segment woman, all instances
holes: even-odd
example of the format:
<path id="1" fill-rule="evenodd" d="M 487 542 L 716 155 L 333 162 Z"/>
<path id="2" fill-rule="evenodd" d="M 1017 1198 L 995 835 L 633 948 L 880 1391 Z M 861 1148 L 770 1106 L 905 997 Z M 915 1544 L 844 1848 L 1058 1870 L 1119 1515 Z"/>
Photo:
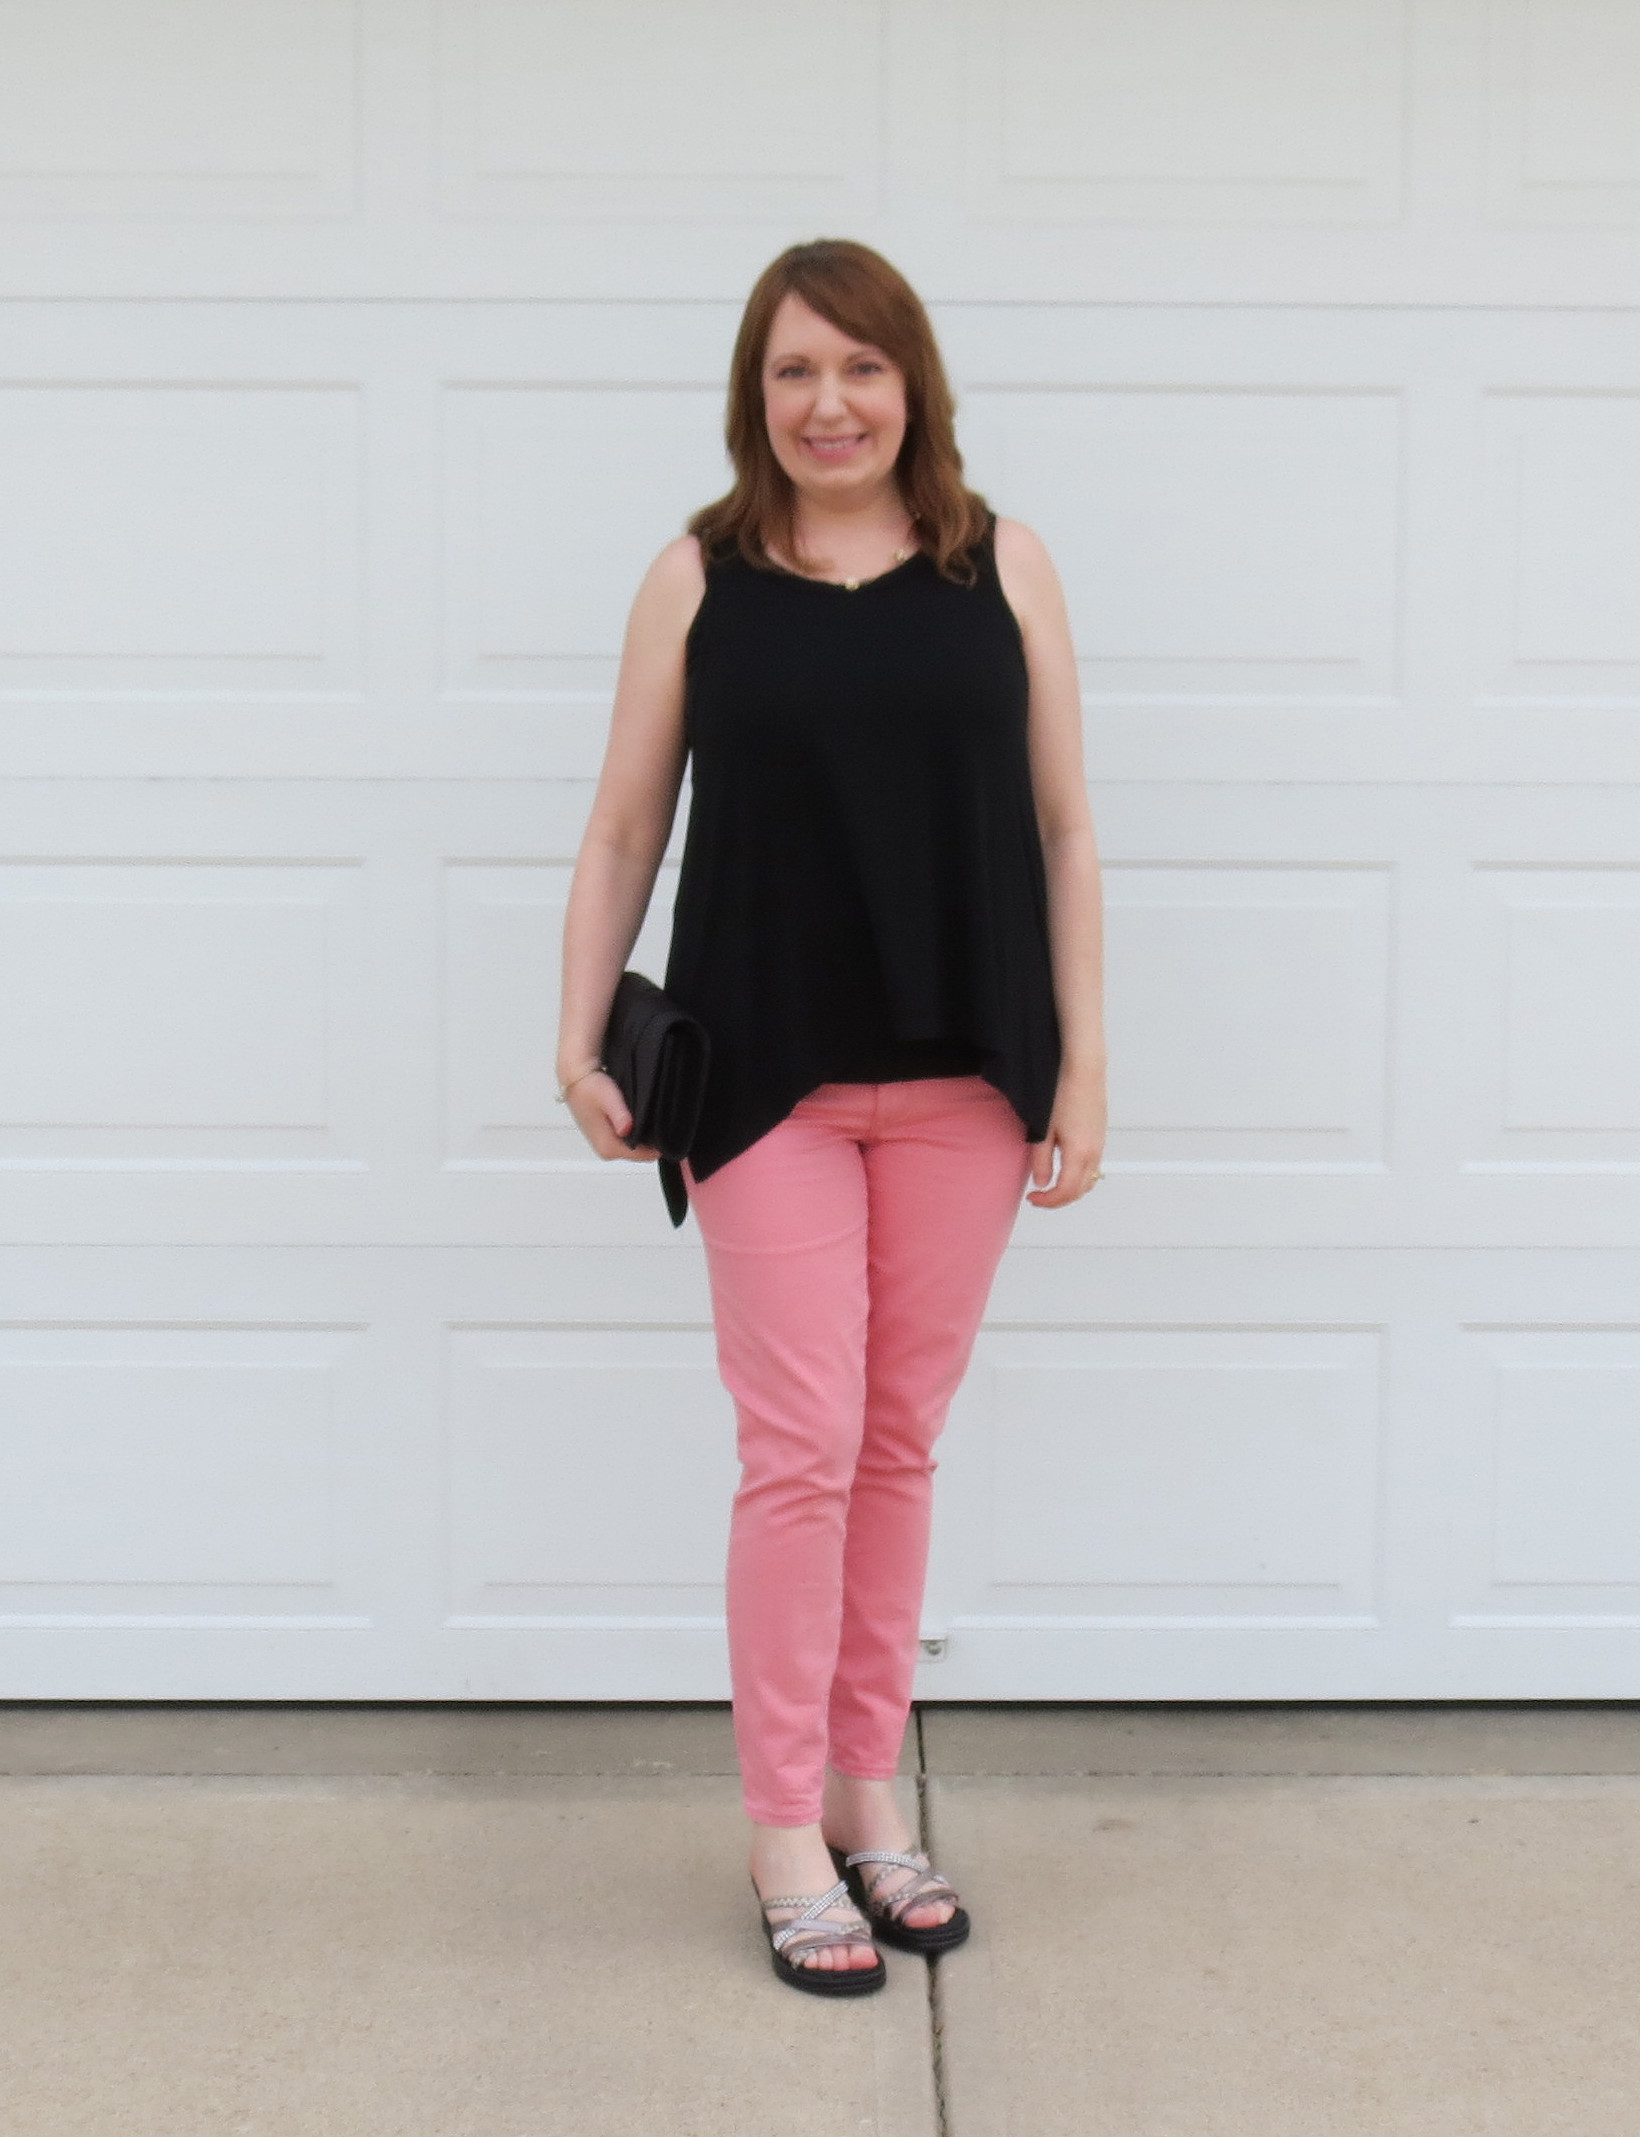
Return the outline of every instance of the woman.
<path id="1" fill-rule="evenodd" d="M 815 1994 L 862 1994 L 887 1978 L 873 1937 L 921 1952 L 950 1949 L 970 1927 L 955 1890 L 916 1846 L 893 1790 L 916 1660 L 936 1439 L 964 1370 L 1022 1192 L 1041 1209 L 1072 1204 L 1097 1180 L 1105 1130 L 1098 861 L 1084 785 L 1077 676 L 1061 590 L 1042 542 L 963 486 L 949 390 L 924 307 L 895 268 L 863 245 L 829 239 L 790 248 L 767 268 L 749 298 L 733 358 L 726 429 L 736 483 L 654 559 L 631 609 L 608 744 L 566 911 L 559 1092 L 600 1157 L 644 1161 L 659 1153 L 622 1144 L 632 1117 L 597 1057 L 609 1003 L 645 915 L 691 751 L 692 798 L 664 986 L 707 1027 L 713 1056 L 701 1123 L 682 1173 L 706 1248 L 720 1374 L 735 1400 L 743 1478 L 733 1506 L 726 1594 L 735 1733 L 752 1833 L 750 1866 L 777 1975 Z"/>

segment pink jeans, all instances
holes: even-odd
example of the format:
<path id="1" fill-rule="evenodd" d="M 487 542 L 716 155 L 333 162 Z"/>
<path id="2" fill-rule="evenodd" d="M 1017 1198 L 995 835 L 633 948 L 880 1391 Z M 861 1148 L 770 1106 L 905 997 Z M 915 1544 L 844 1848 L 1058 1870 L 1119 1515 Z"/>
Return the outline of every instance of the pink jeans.
<path id="1" fill-rule="evenodd" d="M 895 1774 L 910 1704 L 930 1532 L 934 1445 L 967 1367 L 982 1314 L 1029 1177 L 1031 1149 L 1012 1103 L 979 1075 L 822 1085 L 753 1145 L 698 1184 L 684 1165 L 707 1256 L 720 1376 L 735 1401 L 742 1479 L 733 1504 L 727 1572 L 727 1610 L 734 1721 L 747 1812 L 756 1823 L 793 1827 L 819 1821 L 825 1769 L 877 1779 Z"/>

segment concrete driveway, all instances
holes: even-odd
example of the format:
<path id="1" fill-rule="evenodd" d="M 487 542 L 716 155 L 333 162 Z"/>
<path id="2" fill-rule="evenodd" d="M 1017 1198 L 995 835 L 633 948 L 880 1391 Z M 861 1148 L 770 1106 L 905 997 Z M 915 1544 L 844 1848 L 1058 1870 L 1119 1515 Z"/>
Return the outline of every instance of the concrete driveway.
<path id="1" fill-rule="evenodd" d="M 56 1706 L 0 1707 L 0 1957 L 6 2137 L 887 2137 L 1631 2137 L 1640 2122 L 1640 1707 L 924 1707 L 907 1741 L 904 1786 L 977 1920 L 971 1944 L 935 1966 L 891 1951 L 887 1992 L 841 2005 L 794 1995 L 771 1975 L 749 1884 L 724 1708 Z"/>

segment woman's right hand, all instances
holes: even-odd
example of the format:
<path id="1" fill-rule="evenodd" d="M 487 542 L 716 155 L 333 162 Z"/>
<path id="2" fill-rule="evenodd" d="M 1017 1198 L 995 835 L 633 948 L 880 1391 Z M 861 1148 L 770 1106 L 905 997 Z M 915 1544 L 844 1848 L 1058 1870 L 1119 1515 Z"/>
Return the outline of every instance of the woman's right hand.
<path id="1" fill-rule="evenodd" d="M 643 1145 L 629 1146 L 622 1139 L 630 1130 L 633 1118 L 615 1079 L 605 1071 L 595 1070 L 578 1079 L 566 1094 L 566 1103 L 594 1151 L 603 1159 L 659 1160 L 660 1150 Z"/>

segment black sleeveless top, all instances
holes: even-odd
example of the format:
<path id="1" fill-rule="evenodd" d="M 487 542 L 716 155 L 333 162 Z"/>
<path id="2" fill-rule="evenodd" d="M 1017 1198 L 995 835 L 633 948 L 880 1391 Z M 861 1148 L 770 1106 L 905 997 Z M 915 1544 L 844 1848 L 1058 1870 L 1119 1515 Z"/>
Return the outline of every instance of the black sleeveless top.
<path id="1" fill-rule="evenodd" d="M 1058 1073 L 1060 1038 L 1052 988 L 1044 861 L 1026 754 L 1027 674 L 1020 630 L 995 572 L 994 515 L 978 551 L 972 588 L 944 579 L 925 551 L 853 590 L 729 555 L 706 564 L 706 591 L 686 638 L 685 723 L 693 787 L 664 988 L 707 1027 L 713 1053 L 690 1167 L 702 1180 L 765 1134 L 819 1083 L 979 1073 L 1011 1099 L 1029 1141 L 1046 1137 Z"/>

